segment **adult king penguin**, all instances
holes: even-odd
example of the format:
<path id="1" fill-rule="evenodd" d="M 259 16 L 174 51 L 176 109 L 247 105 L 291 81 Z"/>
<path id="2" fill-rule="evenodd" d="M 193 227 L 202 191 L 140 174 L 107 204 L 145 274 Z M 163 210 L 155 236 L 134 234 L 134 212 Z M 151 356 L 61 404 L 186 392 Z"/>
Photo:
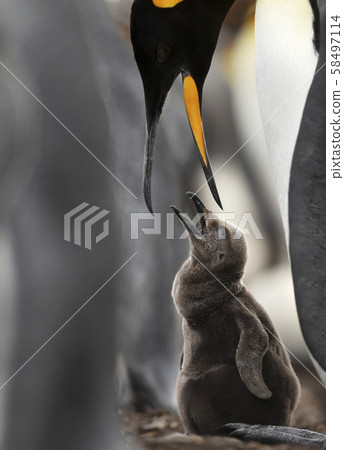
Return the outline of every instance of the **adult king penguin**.
<path id="1" fill-rule="evenodd" d="M 304 337 L 319 374 L 323 377 L 325 369 L 325 142 L 325 0 L 257 0 L 256 15 L 256 72 L 258 92 L 267 145 L 288 247 L 290 255 L 298 314 Z M 131 35 L 136 60 L 142 77 L 146 103 L 147 133 L 144 170 L 144 190 L 147 207 L 152 210 L 150 187 L 154 141 L 158 122 L 167 93 L 178 75 L 182 74 L 185 105 L 192 132 L 200 155 L 203 168 L 215 200 L 221 204 L 212 175 L 203 130 L 201 115 L 202 90 L 211 62 L 222 24 L 234 0 L 133 0 L 131 20 Z M 245 428 L 245 436 L 250 438 L 250 432 Z"/>

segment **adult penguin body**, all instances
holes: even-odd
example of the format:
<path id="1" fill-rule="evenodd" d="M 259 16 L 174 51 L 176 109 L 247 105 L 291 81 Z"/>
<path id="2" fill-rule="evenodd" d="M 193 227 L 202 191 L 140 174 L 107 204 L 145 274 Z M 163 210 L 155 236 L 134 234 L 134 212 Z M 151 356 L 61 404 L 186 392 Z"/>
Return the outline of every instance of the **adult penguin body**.
<path id="1" fill-rule="evenodd" d="M 259 101 L 266 143 L 272 168 L 272 172 L 287 242 L 289 233 L 288 214 L 288 195 L 290 174 L 293 155 L 308 92 L 312 83 L 318 57 L 317 43 L 314 39 L 314 26 L 318 26 L 318 13 L 313 10 L 309 0 L 258 0 L 256 9 L 255 22 L 256 76 Z"/>
<path id="2" fill-rule="evenodd" d="M 319 7 L 315 0 L 258 0 L 256 11 L 256 76 L 259 100 L 266 142 L 287 243 L 289 248 L 298 313 L 304 337 L 314 364 L 321 378 L 325 379 L 325 233 L 325 131 L 325 35 L 325 2 L 319 2 Z"/>

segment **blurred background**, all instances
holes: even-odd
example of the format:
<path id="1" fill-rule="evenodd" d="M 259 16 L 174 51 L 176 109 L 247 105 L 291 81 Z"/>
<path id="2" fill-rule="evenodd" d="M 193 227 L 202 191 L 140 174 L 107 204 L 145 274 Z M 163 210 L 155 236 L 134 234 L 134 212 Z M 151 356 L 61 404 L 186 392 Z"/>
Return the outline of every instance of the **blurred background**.
<path id="1" fill-rule="evenodd" d="M 144 405 L 176 409 L 174 390 L 182 341 L 180 325 L 170 294 L 174 276 L 188 253 L 188 242 L 177 238 L 183 231 L 176 220 L 176 239 L 166 239 L 166 214 L 172 203 L 194 214 L 185 196 L 186 190 L 196 191 L 210 210 L 220 212 L 208 191 L 189 128 L 183 102 L 181 79 L 177 79 L 166 103 L 158 133 L 152 191 L 154 209 L 162 215 L 162 236 L 140 233 L 137 240 L 131 240 L 131 213 L 147 212 L 141 189 L 145 122 L 142 84 L 133 57 L 129 36 L 130 0 L 82 1 L 3 0 L 0 7 L 1 51 L 0 81 L 1 100 L 0 143 L 0 437 L 7 449 L 67 448 L 115 448 L 121 448 L 122 439 L 112 409 L 134 403 L 139 410 Z M 247 230 L 249 257 L 245 278 L 248 288 L 269 313 L 286 347 L 313 372 L 299 327 L 283 230 L 270 172 L 256 92 L 254 57 L 254 1 L 237 1 L 224 25 L 212 66 L 204 87 L 203 116 L 206 137 L 217 185 L 225 212 L 235 214 L 234 222 Z M 90 251 L 63 240 L 63 216 L 83 201 L 110 211 L 110 235 Z M 31 356 L 92 296 L 92 301 L 31 360 Z M 252 223 L 241 221 L 249 213 L 263 238 L 256 239 Z"/>

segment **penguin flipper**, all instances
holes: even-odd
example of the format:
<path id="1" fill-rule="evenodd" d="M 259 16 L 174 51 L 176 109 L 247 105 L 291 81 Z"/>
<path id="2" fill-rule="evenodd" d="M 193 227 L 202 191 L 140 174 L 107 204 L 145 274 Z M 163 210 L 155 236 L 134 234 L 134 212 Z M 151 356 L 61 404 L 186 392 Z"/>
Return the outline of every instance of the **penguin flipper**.
<path id="1" fill-rule="evenodd" d="M 236 352 L 236 365 L 241 379 L 249 391 L 258 398 L 265 400 L 271 398 L 272 394 L 263 380 L 262 367 L 263 358 L 268 349 L 269 343 L 269 338 L 261 323 L 255 317 L 251 316 L 249 317 L 245 316 L 245 320 L 237 319 L 237 324 L 240 331 L 240 337 L 238 346 Z"/>
<path id="2" fill-rule="evenodd" d="M 324 449 L 326 448 L 326 435 L 309 430 L 283 426 L 265 425 L 251 425 L 239 423 L 230 423 L 224 425 L 217 430 L 219 433 L 245 440 L 254 440 L 266 444 L 294 444 L 308 446 L 308 447 Z"/>

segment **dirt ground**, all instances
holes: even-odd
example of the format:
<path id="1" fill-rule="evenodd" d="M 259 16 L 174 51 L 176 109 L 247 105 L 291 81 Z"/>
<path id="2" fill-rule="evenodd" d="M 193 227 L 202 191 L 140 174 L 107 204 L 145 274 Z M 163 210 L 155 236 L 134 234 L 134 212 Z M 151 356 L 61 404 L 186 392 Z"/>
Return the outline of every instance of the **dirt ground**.
<path id="1" fill-rule="evenodd" d="M 292 445 L 265 445 L 255 442 L 244 442 L 234 438 L 210 436 L 203 437 L 199 436 L 186 436 L 181 423 L 177 414 L 168 410 L 147 408 L 143 411 L 138 412 L 132 407 L 122 412 L 123 436 L 129 450 L 143 449 L 166 450 L 189 450 L 246 449 L 267 449 L 284 450 L 288 449 L 301 450 L 307 447 Z M 317 380 L 304 369 L 296 366 L 296 371 L 301 383 L 301 397 L 300 402 L 294 414 L 293 426 L 325 433 L 325 389 Z"/>

